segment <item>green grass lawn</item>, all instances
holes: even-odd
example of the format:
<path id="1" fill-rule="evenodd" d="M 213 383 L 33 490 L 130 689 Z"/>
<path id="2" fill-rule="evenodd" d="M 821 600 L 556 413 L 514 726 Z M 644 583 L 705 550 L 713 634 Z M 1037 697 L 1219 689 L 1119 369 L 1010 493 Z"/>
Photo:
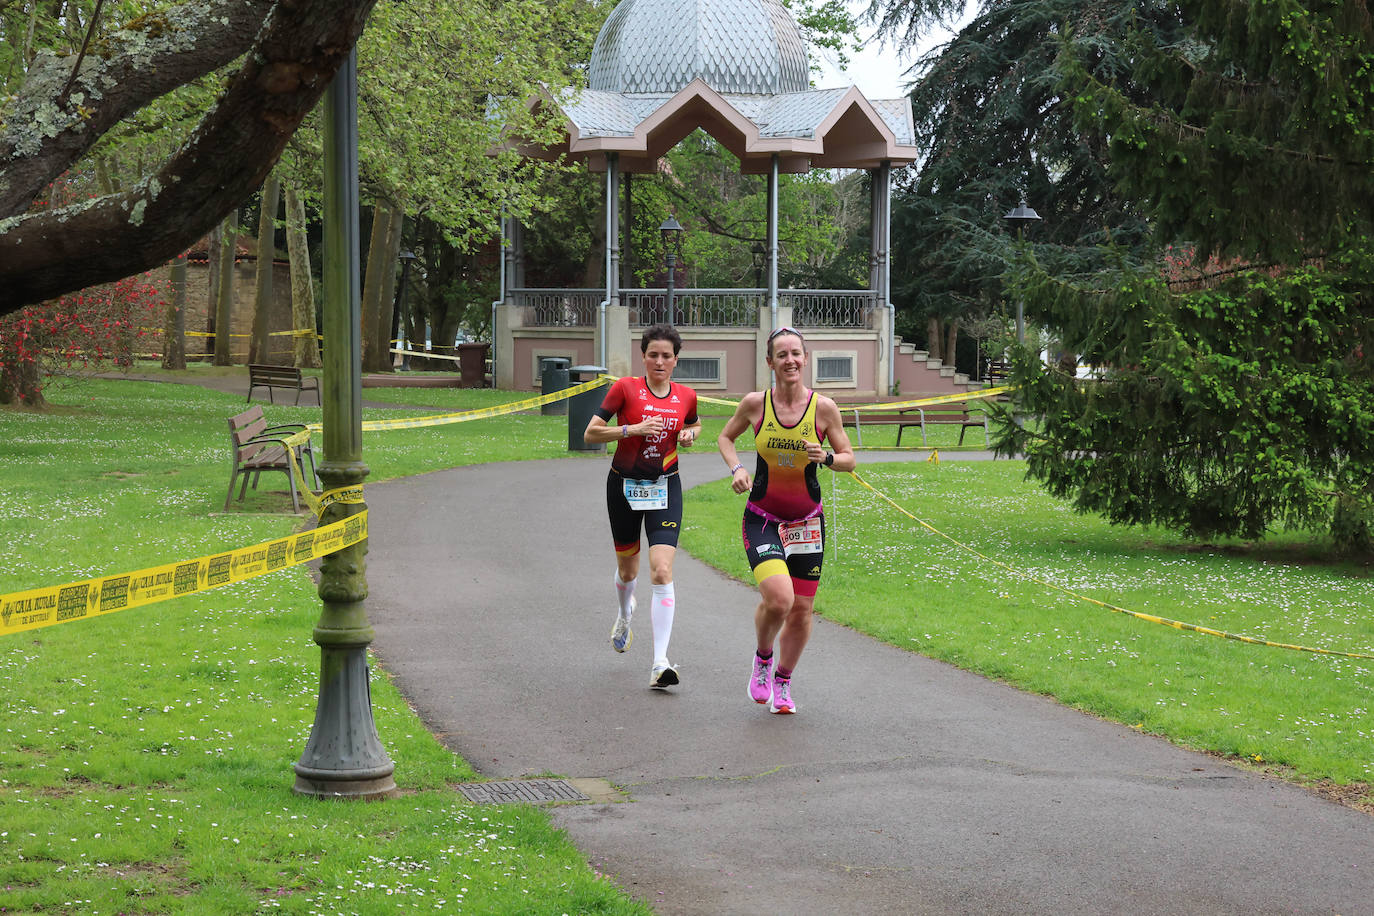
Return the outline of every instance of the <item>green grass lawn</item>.
<path id="1" fill-rule="evenodd" d="M 313 722 L 321 653 L 310 637 L 321 603 L 305 567 L 297 566 L 223 588 L 86 621 L 16 633 L 0 639 L 0 898 L 6 911 L 106 913 L 386 912 L 563 913 L 649 913 L 593 869 L 541 811 L 531 807 L 471 806 L 451 785 L 476 778 L 468 764 L 441 746 L 374 665 L 371 689 L 377 725 L 404 796 L 382 804 L 340 804 L 299 797 L 289 791 Z M 193 558 L 282 536 L 304 520 L 270 511 L 287 505 L 282 474 L 266 477 L 245 508 L 222 513 L 229 472 L 226 417 L 243 409 L 243 398 L 193 386 L 102 380 L 52 389 L 53 412 L 0 411 L 0 508 L 7 536 L 0 543 L 0 594 Z M 373 480 L 474 461 L 567 455 L 565 417 L 520 416 L 444 427 L 366 434 L 364 444 Z M 267 407 L 270 422 L 315 421 L 319 408 Z M 365 411 L 366 418 L 394 416 L 396 411 Z"/>
<path id="2" fill-rule="evenodd" d="M 537 808 L 470 806 L 451 785 L 474 777 L 468 764 L 439 745 L 375 666 L 372 693 L 377 724 L 405 795 L 382 805 L 333 804 L 297 797 L 289 789 L 313 720 L 320 651 L 310 638 L 320 602 L 303 566 L 228 587 L 84 622 L 13 634 L 0 640 L 0 854 L 5 906 L 23 911 L 120 913 L 369 912 L 407 908 L 498 913 L 647 913 L 589 865 Z M 899 646 L 948 661 L 1147 731 L 1371 804 L 1373 663 L 1235 643 L 1134 620 L 1020 578 L 894 511 L 847 476 L 824 474 L 831 540 L 818 609 L 828 618 Z M 221 511 L 229 473 L 225 418 L 243 408 L 242 397 L 188 385 L 96 380 L 53 389 L 51 412 L 0 411 L 1 594 L 201 556 L 278 537 L 304 522 L 278 511 L 286 500 L 280 475 L 226 514 Z M 863 477 L 931 526 L 1015 570 L 1130 609 L 1277 641 L 1362 652 L 1374 651 L 1367 564 L 1333 562 L 1319 542 L 1285 534 L 1266 544 L 1192 544 L 1157 531 L 1118 529 L 1071 512 L 1024 480 L 1020 462 L 864 463 Z M 374 481 L 468 463 L 566 456 L 567 419 L 534 412 L 458 424 L 364 434 L 364 456 Z M 690 489 L 683 547 L 733 575 L 748 578 L 736 537 L 741 503 L 721 481 Z M 365 419 L 469 409 L 517 400 L 527 394 L 454 389 L 368 389 L 366 393 L 424 407 L 363 411 Z M 268 406 L 270 422 L 315 421 L 319 409 Z M 706 420 L 706 448 L 725 419 Z M 594 452 L 568 460 L 606 460 Z"/>
<path id="3" fill-rule="evenodd" d="M 1333 561 L 1310 537 L 1278 536 L 1261 546 L 1240 543 L 1196 544 L 1160 531 L 1115 528 L 1095 517 L 1079 515 L 1026 481 L 1020 461 L 863 464 L 858 474 L 931 528 L 903 515 L 847 475 L 824 475 L 829 544 L 817 611 L 827 618 L 907 649 L 946 661 L 1183 744 L 1274 771 L 1311 785 L 1332 783 L 1331 794 L 1372 805 L 1374 774 L 1374 661 L 1255 646 L 1150 623 L 1099 607 L 1056 588 L 1131 610 L 1271 641 L 1374 655 L 1369 563 Z M 692 488 L 681 544 L 691 553 L 745 581 L 752 581 L 740 548 L 717 533 L 739 522 L 740 502 L 722 483 Z"/>

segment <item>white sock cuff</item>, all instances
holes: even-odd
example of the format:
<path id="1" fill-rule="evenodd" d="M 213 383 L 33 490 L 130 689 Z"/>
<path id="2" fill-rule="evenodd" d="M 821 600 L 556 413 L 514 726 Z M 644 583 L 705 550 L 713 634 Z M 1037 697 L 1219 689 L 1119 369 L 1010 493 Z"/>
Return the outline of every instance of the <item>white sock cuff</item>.
<path id="1" fill-rule="evenodd" d="M 636 589 L 637 577 L 633 578 L 628 581 L 622 581 L 617 571 L 614 578 L 617 592 L 619 615 L 624 618 L 628 619 L 632 613 L 632 603 Z"/>

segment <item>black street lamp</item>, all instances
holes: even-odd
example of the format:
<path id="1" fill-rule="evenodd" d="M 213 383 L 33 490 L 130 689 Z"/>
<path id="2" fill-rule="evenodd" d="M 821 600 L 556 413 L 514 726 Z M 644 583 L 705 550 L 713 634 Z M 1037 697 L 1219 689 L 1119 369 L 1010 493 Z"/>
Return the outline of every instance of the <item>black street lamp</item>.
<path id="1" fill-rule="evenodd" d="M 1002 216 L 1009 225 L 1015 229 L 1018 243 L 1023 241 L 1023 232 L 1042 220 L 1034 209 L 1029 207 L 1023 197 L 1017 207 Z M 1023 303 L 1018 295 L 1016 303 L 1016 326 L 1018 343 L 1024 343 L 1024 326 Z"/>
<path id="2" fill-rule="evenodd" d="M 756 288 L 762 288 L 763 284 L 762 276 L 766 250 L 761 242 L 756 241 L 751 247 L 751 253 L 756 281 Z"/>
<path id="3" fill-rule="evenodd" d="M 402 264 L 393 313 L 392 340 L 398 340 L 401 336 L 399 332 L 400 327 L 405 327 L 404 344 L 404 350 L 402 356 L 402 370 L 406 371 L 410 370 L 410 356 L 411 342 L 409 333 L 410 323 L 404 320 L 403 309 L 407 287 L 408 274 L 413 262 L 419 258 L 412 250 L 407 249 L 400 252 L 398 257 Z"/>
<path id="4" fill-rule="evenodd" d="M 667 320 L 669 324 L 675 324 L 675 319 L 673 299 L 676 263 L 681 247 L 681 237 L 684 230 L 671 213 L 661 226 L 660 231 L 664 249 L 665 265 L 667 270 L 666 291 L 666 304 Z"/>

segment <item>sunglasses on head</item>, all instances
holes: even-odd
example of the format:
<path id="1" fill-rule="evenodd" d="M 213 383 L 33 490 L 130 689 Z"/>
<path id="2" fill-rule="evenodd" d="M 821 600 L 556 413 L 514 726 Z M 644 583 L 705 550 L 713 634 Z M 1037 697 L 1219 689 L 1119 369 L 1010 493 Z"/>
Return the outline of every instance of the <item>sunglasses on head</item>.
<path id="1" fill-rule="evenodd" d="M 784 334 L 791 334 L 796 336 L 804 342 L 805 338 L 798 330 L 789 326 L 781 326 L 773 331 L 766 340 L 769 344 L 777 337 Z"/>

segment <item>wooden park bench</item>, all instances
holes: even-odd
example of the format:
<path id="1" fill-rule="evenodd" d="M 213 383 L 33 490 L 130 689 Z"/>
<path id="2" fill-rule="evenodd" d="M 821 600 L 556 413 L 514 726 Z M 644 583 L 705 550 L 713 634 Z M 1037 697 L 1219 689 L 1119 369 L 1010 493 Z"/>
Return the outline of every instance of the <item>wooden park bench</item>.
<path id="1" fill-rule="evenodd" d="M 991 384 L 997 384 L 1004 381 L 1009 377 L 1011 370 L 1011 363 L 1007 360 L 989 360 L 986 365 L 986 371 L 983 379 Z"/>
<path id="2" fill-rule="evenodd" d="M 248 400 L 251 402 L 254 389 L 258 387 L 264 387 L 268 389 L 270 403 L 274 403 L 272 392 L 274 388 L 292 389 L 296 391 L 296 402 L 298 406 L 302 392 L 313 390 L 317 398 L 317 404 L 321 403 L 320 399 L 319 378 L 312 376 L 304 376 L 299 367 L 258 364 L 249 364 L 249 383 Z"/>
<path id="3" fill-rule="evenodd" d="M 294 512 L 299 512 L 299 499 L 289 452 L 295 451 L 296 462 L 304 475 L 303 460 L 308 459 L 310 464 L 310 481 L 316 478 L 314 457 L 308 436 L 298 443 L 293 437 L 306 430 L 305 424 L 289 424 L 267 427 L 262 408 L 257 405 L 228 419 L 231 438 L 233 466 L 225 506 L 227 512 L 233 497 L 235 484 L 242 477 L 238 499 L 242 503 L 250 482 L 255 490 L 262 471 L 280 471 L 286 474 Z"/>
<path id="4" fill-rule="evenodd" d="M 902 434 L 905 428 L 923 426 L 920 417 L 916 412 L 919 408 L 905 408 L 894 412 L 890 411 L 881 412 L 863 411 L 851 406 L 839 405 L 844 426 L 855 428 L 855 445 L 863 447 L 862 432 L 864 427 L 887 426 L 897 426 L 897 445 L 900 446 Z"/>
<path id="5" fill-rule="evenodd" d="M 927 424 L 960 424 L 958 445 L 962 446 L 968 428 L 983 428 L 986 447 L 989 441 L 987 414 L 982 409 L 972 410 L 966 402 L 954 402 L 947 404 L 903 408 L 893 412 L 862 411 L 854 407 L 840 406 L 844 426 L 855 428 L 856 446 L 862 446 L 862 428 L 876 426 L 897 426 L 897 447 L 901 445 L 902 432 L 909 427 L 921 428 L 923 446 L 927 445 Z"/>

